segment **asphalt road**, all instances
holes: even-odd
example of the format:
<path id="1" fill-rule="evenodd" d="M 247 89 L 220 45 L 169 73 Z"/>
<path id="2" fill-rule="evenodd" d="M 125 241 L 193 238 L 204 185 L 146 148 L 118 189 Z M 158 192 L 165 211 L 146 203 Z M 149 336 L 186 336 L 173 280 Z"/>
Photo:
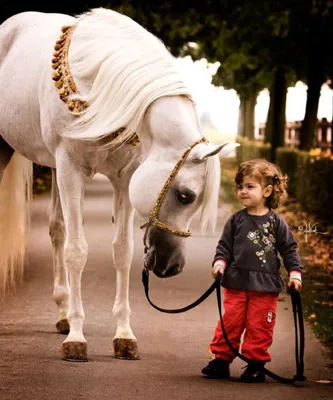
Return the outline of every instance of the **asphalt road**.
<path id="1" fill-rule="evenodd" d="M 199 371 L 211 359 L 207 350 L 218 316 L 215 293 L 211 295 L 205 302 L 194 309 L 182 314 L 170 315 L 158 312 L 149 305 L 144 295 L 141 278 L 143 248 L 141 231 L 135 227 L 135 253 L 130 285 L 130 299 L 132 311 L 131 325 L 137 338 L 141 360 L 135 361 L 120 360 L 113 357 L 112 339 L 115 333 L 115 321 L 112 315 L 112 309 L 115 292 L 115 272 L 111 257 L 111 243 L 113 236 L 110 206 L 112 193 L 110 187 L 104 179 L 96 177 L 87 188 L 84 213 L 85 219 L 85 231 L 89 246 L 89 255 L 83 278 L 83 303 L 86 315 L 84 331 L 88 344 L 89 361 L 85 363 L 74 363 L 62 361 L 60 357 L 60 346 L 65 337 L 55 331 L 56 306 L 52 300 L 52 272 L 51 245 L 48 234 L 47 208 L 50 194 L 44 194 L 34 200 L 32 227 L 28 247 L 28 262 L 24 284 L 19 289 L 15 297 L 9 297 L 0 307 L 0 400 L 96 400 L 112 399 L 123 400 L 206 400 L 257 399 L 312 400 L 333 398 L 333 385 L 317 381 L 332 380 L 332 369 L 327 368 L 328 361 L 324 355 L 322 346 L 313 336 L 306 326 L 305 374 L 309 380 L 301 385 L 283 385 L 267 378 L 266 384 L 242 384 L 238 380 L 245 362 L 235 360 L 231 368 L 232 378 L 227 381 L 218 381 L 205 378 Z M 220 209 L 219 225 L 216 234 L 202 237 L 194 226 L 192 237 L 188 239 L 187 264 L 183 274 L 163 281 L 151 275 L 150 282 L 151 299 L 163 308 L 179 308 L 193 302 L 211 285 L 210 267 L 211 261 L 222 226 L 230 211 L 227 205 Z M 274 360 L 267 366 L 271 371 L 288 378 L 295 374 L 294 346 L 294 330 L 289 295 L 282 295 L 279 304 L 274 341 L 271 351 Z"/>

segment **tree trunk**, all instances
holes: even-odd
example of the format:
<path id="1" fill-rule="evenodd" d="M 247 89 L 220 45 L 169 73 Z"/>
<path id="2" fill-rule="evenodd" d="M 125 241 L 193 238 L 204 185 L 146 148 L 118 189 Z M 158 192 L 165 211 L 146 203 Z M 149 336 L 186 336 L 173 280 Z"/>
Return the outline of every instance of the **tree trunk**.
<path id="1" fill-rule="evenodd" d="M 240 137 L 244 137 L 245 135 L 245 101 L 243 96 L 240 96 L 239 114 L 238 117 L 238 136 Z"/>
<path id="2" fill-rule="evenodd" d="M 251 140 L 254 140 L 255 128 L 255 108 L 257 100 L 258 93 L 256 92 L 252 92 L 248 97 L 246 103 L 246 109 L 245 130 L 245 136 Z"/>
<path id="3" fill-rule="evenodd" d="M 299 148 L 303 150 L 310 150 L 314 146 L 316 137 L 317 119 L 319 101 L 321 90 L 322 85 L 324 82 L 324 69 L 320 59 L 314 59 L 311 57 L 309 62 L 308 79 L 308 83 L 307 96 L 305 116 L 302 125 L 300 132 L 300 143 Z"/>
<path id="4" fill-rule="evenodd" d="M 270 160 L 275 163 L 276 153 L 276 149 L 284 145 L 286 117 L 286 105 L 287 85 L 285 73 L 284 69 L 278 69 L 274 75 L 274 80 L 270 92 L 270 101 L 265 133 L 265 142 L 271 144 Z"/>
<path id="5" fill-rule="evenodd" d="M 251 140 L 254 140 L 255 126 L 255 108 L 257 100 L 258 93 L 255 92 L 245 96 L 240 96 L 239 116 L 238 119 L 238 135 L 242 137 L 246 137 Z"/>

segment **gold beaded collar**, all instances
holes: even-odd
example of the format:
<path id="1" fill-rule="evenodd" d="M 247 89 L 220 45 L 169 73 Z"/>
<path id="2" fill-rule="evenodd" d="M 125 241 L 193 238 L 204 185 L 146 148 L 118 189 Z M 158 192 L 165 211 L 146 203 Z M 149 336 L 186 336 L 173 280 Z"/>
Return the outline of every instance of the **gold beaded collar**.
<path id="1" fill-rule="evenodd" d="M 52 62 L 53 76 L 54 83 L 57 88 L 60 99 L 66 104 L 68 108 L 73 114 L 77 114 L 81 111 L 88 107 L 88 103 L 77 99 L 73 100 L 68 100 L 69 96 L 79 94 L 78 90 L 70 71 L 68 59 L 68 51 L 71 40 L 72 34 L 76 26 L 64 26 L 61 28 L 62 34 L 55 44 Z M 125 142 L 135 145 L 139 142 L 139 138 L 135 133 Z M 124 128 L 121 128 L 111 134 L 111 140 L 119 136 L 123 132 Z"/>

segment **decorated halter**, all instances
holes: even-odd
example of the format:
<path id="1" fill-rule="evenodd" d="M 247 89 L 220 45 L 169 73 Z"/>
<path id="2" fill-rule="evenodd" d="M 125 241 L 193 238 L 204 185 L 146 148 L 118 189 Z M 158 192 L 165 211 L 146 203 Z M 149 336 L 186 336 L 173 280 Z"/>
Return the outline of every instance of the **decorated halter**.
<path id="1" fill-rule="evenodd" d="M 72 36 L 75 26 L 63 26 L 61 29 L 62 33 L 59 40 L 57 40 L 54 49 L 52 63 L 53 75 L 52 79 L 55 81 L 55 85 L 57 88 L 60 99 L 66 104 L 71 113 L 77 115 L 82 111 L 88 107 L 88 103 L 77 99 L 70 99 L 71 96 L 80 94 L 71 74 L 68 59 L 68 51 Z M 139 138 L 135 133 L 125 142 L 135 145 L 139 142 Z M 119 136 L 125 129 L 121 128 L 111 134 L 111 140 L 112 140 Z"/>
<path id="2" fill-rule="evenodd" d="M 181 237 L 187 237 L 191 236 L 191 232 L 187 230 L 187 232 L 179 230 L 179 229 L 161 222 L 158 218 L 158 214 L 163 201 L 175 178 L 180 169 L 185 162 L 191 150 L 197 145 L 204 142 L 208 142 L 206 138 L 202 137 L 191 145 L 185 151 L 182 155 L 180 159 L 176 164 L 165 183 L 161 191 L 151 212 L 148 222 L 141 226 L 140 227 L 141 229 L 146 228 L 143 240 L 145 248 L 145 252 L 148 249 L 146 244 L 146 240 L 148 229 L 150 225 L 154 226 L 161 230 L 174 234 Z"/>

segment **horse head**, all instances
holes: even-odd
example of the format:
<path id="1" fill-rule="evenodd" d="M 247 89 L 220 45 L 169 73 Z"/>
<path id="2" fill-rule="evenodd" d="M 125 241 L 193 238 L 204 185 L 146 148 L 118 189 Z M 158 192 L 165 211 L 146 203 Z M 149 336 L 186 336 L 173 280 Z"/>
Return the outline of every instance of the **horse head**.
<path id="1" fill-rule="evenodd" d="M 145 249 L 144 266 L 160 278 L 170 277 L 182 272 L 185 265 L 185 249 L 186 237 L 190 236 L 189 227 L 194 216 L 201 206 L 202 211 L 200 220 L 203 232 L 210 222 L 213 229 L 215 224 L 219 189 L 220 185 L 220 163 L 218 159 L 229 154 L 238 144 L 224 144 L 216 147 L 208 142 L 203 138 L 196 141 L 184 150 L 181 154 L 176 150 L 170 152 L 170 147 L 163 152 L 159 149 L 153 150 L 133 175 L 130 184 L 130 196 L 132 204 L 141 217 L 147 221 L 143 226 L 145 230 L 144 239 Z"/>

